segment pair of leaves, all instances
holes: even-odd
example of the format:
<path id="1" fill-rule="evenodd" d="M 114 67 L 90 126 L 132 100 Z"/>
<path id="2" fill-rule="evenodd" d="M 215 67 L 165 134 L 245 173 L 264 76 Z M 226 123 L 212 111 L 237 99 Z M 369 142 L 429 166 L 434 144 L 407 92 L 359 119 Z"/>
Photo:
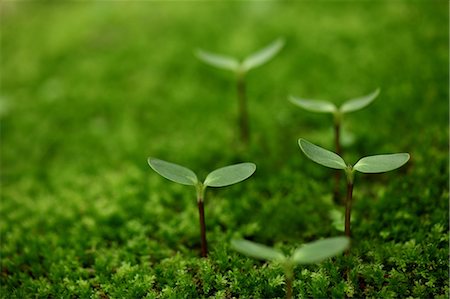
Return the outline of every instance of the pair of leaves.
<path id="1" fill-rule="evenodd" d="M 380 90 L 376 89 L 375 91 L 367 95 L 357 98 L 349 100 L 343 104 L 339 108 L 333 103 L 328 101 L 320 100 L 316 100 L 304 99 L 291 96 L 290 95 L 289 99 L 292 103 L 305 109 L 313 112 L 328 113 L 336 113 L 338 112 L 343 113 L 347 113 L 359 110 L 367 106 L 374 101 L 379 94 Z"/>
<path id="2" fill-rule="evenodd" d="M 390 171 L 398 168 L 404 165 L 409 160 L 410 156 L 408 153 L 398 153 L 394 154 L 390 154 L 370 156 L 362 158 L 353 166 L 354 170 L 364 173 L 380 173 Z M 322 148 L 303 139 L 299 139 L 298 144 L 307 157 L 317 163 L 330 168 L 344 170 L 349 168 L 346 163 L 341 157 L 335 153 Z"/>
<path id="3" fill-rule="evenodd" d="M 229 70 L 236 72 L 246 72 L 264 64 L 270 60 L 281 50 L 285 42 L 283 38 L 279 38 L 267 46 L 260 50 L 250 55 L 241 62 L 236 58 L 220 54 L 216 54 L 199 49 L 195 52 L 197 58 L 208 64 L 218 68 Z"/>
<path id="4" fill-rule="evenodd" d="M 350 243 L 349 239 L 346 237 L 334 237 L 308 243 L 296 249 L 290 258 L 286 256 L 280 251 L 267 246 L 246 240 L 233 240 L 231 244 L 234 249 L 241 253 L 254 258 L 277 262 L 291 262 L 295 264 L 308 264 L 317 263 L 327 258 L 337 255 L 347 249 Z"/>
<path id="5" fill-rule="evenodd" d="M 256 169 L 256 165 L 252 163 L 241 163 L 229 166 L 228 166 L 215 170 L 208 174 L 202 186 L 221 187 L 231 185 L 243 181 L 252 175 Z M 191 170 L 185 167 L 172 163 L 158 159 L 152 158 L 148 158 L 148 163 L 152 169 L 165 178 L 184 185 L 189 185 L 196 186 L 200 183 L 195 173 Z"/>

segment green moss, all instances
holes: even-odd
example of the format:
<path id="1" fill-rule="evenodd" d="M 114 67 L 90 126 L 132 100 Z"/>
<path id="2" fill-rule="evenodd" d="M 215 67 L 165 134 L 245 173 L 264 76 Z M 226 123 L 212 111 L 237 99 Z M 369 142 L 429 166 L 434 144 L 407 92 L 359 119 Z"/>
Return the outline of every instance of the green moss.
<path id="1" fill-rule="evenodd" d="M 2 298 L 280 298 L 285 296 L 282 268 L 242 257 L 229 248 L 229 239 L 243 237 L 290 251 L 298 245 L 315 239 L 342 234 L 333 228 L 328 210 L 336 208 L 331 201 L 332 171 L 316 167 L 301 155 L 296 142 L 300 136 L 323 146 L 331 144 L 328 132 L 331 119 L 299 110 L 285 100 L 288 94 L 342 101 L 380 86 L 381 94 L 371 106 L 345 120 L 356 141 L 344 149 L 345 160 L 382 152 L 410 151 L 412 159 L 404 169 L 380 176 L 359 176 L 355 193 L 352 253 L 312 266 L 295 268 L 294 294 L 298 297 L 449 298 L 448 267 L 449 213 L 448 164 L 448 27 L 448 2 L 421 3 L 379 1 L 355 3 L 272 2 L 188 3 L 1 3 L 1 71 L 0 118 L 1 122 L 0 289 Z M 153 155 L 203 171 L 242 161 L 254 161 L 259 169 L 248 183 L 209 193 L 205 206 L 210 253 L 209 259 L 199 259 L 198 220 L 194 197 L 182 187 L 159 178 L 146 166 L 146 157 Z M 245 150 L 237 148 L 235 129 L 236 110 L 233 78 L 199 63 L 191 53 L 197 46 L 238 56 L 252 51 L 281 35 L 286 37 L 287 45 L 276 59 L 248 76 L 248 93 L 253 143 Z"/>

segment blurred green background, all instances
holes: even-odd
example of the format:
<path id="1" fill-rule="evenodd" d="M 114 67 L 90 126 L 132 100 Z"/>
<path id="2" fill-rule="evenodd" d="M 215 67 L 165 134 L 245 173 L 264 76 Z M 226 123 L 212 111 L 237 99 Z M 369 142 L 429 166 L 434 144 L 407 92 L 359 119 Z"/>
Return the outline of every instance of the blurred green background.
<path id="1" fill-rule="evenodd" d="M 0 97 L 1 138 L 1 288 L 3 298 L 56 297 L 78 298 L 195 297 L 283 297 L 283 284 L 276 281 L 281 269 L 254 267 L 251 261 L 232 252 L 228 245 L 230 237 L 241 236 L 289 250 L 302 242 L 339 234 L 332 226 L 328 211 L 338 208 L 331 202 L 331 172 L 307 160 L 296 145 L 299 136 L 332 149 L 331 117 L 301 110 L 287 101 L 288 95 L 329 100 L 339 103 L 381 87 L 381 94 L 371 106 L 344 119 L 346 128 L 355 135 L 355 143 L 345 148 L 345 159 L 354 163 L 359 157 L 378 153 L 409 152 L 412 158 L 405 169 L 380 176 L 358 176 L 355 187 L 354 255 L 338 261 L 339 267 L 351 264 L 353 273 L 347 281 L 331 274 L 333 263 L 297 273 L 306 282 L 294 285 L 295 293 L 303 296 L 448 297 L 448 138 L 449 134 L 448 1 L 365 1 L 143 2 L 26 2 L 4 1 L 0 3 L 1 28 Z M 241 161 L 252 161 L 259 167 L 253 179 L 228 189 L 207 191 L 206 216 L 212 256 L 208 261 L 198 260 L 198 224 L 193 190 L 165 181 L 150 169 L 145 161 L 149 155 L 191 167 L 202 176 L 215 168 Z M 237 108 L 233 74 L 206 66 L 192 55 L 197 47 L 242 58 L 281 36 L 286 39 L 285 48 L 270 63 L 252 71 L 247 79 L 252 144 L 244 150 L 237 146 L 236 126 Z"/>

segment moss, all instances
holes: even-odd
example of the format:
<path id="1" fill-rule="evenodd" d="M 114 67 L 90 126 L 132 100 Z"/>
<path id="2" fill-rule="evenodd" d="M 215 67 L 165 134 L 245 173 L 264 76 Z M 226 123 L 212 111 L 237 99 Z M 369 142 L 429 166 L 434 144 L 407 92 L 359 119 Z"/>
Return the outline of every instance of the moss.
<path id="1" fill-rule="evenodd" d="M 288 251 L 305 242 L 342 233 L 334 229 L 328 212 L 335 207 L 331 200 L 332 172 L 315 166 L 301 155 L 296 142 L 300 136 L 324 146 L 329 142 L 329 119 L 299 110 L 286 101 L 287 94 L 328 99 L 338 102 L 381 86 L 381 96 L 369 107 L 345 119 L 356 140 L 343 153 L 346 159 L 384 152 L 410 151 L 412 159 L 403 170 L 379 176 L 360 175 L 355 193 L 352 254 L 295 270 L 294 294 L 298 297 L 448 298 L 449 211 L 448 168 L 448 30 L 442 30 L 442 24 L 448 23 L 448 2 L 418 3 L 379 1 L 375 3 L 240 3 L 107 3 L 3 3 L 1 13 L 1 75 L 0 116 L 1 123 L 0 286 L 1 298 L 284 298 L 283 270 L 276 266 L 250 260 L 230 250 L 229 239 L 243 237 Z M 205 208 L 211 253 L 209 259 L 199 259 L 198 222 L 195 200 L 186 189 L 159 178 L 146 165 L 146 157 L 152 155 L 205 171 L 241 161 L 254 161 L 259 169 L 247 183 L 209 193 Z M 247 76 L 252 143 L 246 150 L 238 149 L 235 133 L 235 93 L 231 76 L 204 66 L 191 55 L 194 48 L 202 47 L 234 55 L 244 55 L 283 34 L 288 44 L 276 59 Z"/>

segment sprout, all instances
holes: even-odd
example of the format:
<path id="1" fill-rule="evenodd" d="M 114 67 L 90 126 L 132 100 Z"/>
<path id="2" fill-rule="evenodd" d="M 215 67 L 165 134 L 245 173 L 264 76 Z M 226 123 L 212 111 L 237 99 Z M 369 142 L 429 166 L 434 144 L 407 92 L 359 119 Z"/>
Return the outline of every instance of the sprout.
<path id="1" fill-rule="evenodd" d="M 286 284 L 286 296 L 288 299 L 292 298 L 292 286 L 294 278 L 294 266 L 301 264 L 309 264 L 318 263 L 324 260 L 340 253 L 347 249 L 350 243 L 349 238 L 345 237 L 334 237 L 308 243 L 296 249 L 291 256 L 286 256 L 280 251 L 264 245 L 245 240 L 232 240 L 231 244 L 232 248 L 245 255 L 258 259 L 265 260 L 281 264 L 285 272 Z"/>
<path id="2" fill-rule="evenodd" d="M 351 99 L 347 101 L 338 108 L 334 103 L 328 101 L 305 99 L 290 96 L 289 99 L 292 103 L 306 110 L 321 113 L 332 113 L 334 120 L 334 124 L 335 150 L 338 155 L 342 155 L 341 142 L 341 128 L 342 119 L 344 114 L 362 109 L 372 103 L 378 95 L 380 90 L 378 89 L 369 94 L 358 98 Z M 334 196 L 335 202 L 339 197 L 339 190 L 340 172 L 336 172 L 335 177 Z"/>
<path id="3" fill-rule="evenodd" d="M 148 163 L 152 169 L 165 178 L 172 181 L 180 184 L 193 186 L 196 188 L 200 222 L 201 244 L 201 257 L 207 257 L 207 248 L 206 231 L 204 213 L 204 196 L 206 187 L 222 187 L 232 185 L 240 182 L 250 177 L 256 171 L 256 165 L 252 163 L 242 163 L 220 168 L 208 174 L 203 183 L 199 181 L 196 174 L 191 170 L 185 167 L 173 163 L 149 157 L 148 159 Z"/>
<path id="4" fill-rule="evenodd" d="M 356 111 L 362 109 L 372 103 L 379 94 L 380 90 L 376 88 L 376 90 L 369 94 L 361 97 L 348 100 L 339 107 L 338 107 L 333 103 L 328 101 L 320 100 L 303 99 L 292 96 L 289 97 L 289 100 L 294 104 L 309 111 L 321 113 L 329 113 L 333 114 L 334 121 L 335 137 L 335 149 L 338 155 L 342 155 L 340 141 L 340 130 L 342 119 L 342 115 L 347 113 Z"/>
<path id="5" fill-rule="evenodd" d="M 354 179 L 354 172 L 356 171 L 364 173 L 380 173 L 394 170 L 406 164 L 410 157 L 409 153 L 401 153 L 381 155 L 370 156 L 362 158 L 354 165 L 347 164 L 339 155 L 311 143 L 303 139 L 299 139 L 298 142 L 301 149 L 308 158 L 317 163 L 324 166 L 335 169 L 344 170 L 347 178 L 347 195 L 345 203 L 345 232 L 346 236 L 351 237 L 350 225 L 352 198 Z"/>
<path id="6" fill-rule="evenodd" d="M 229 56 L 207 52 L 201 49 L 196 50 L 195 53 L 196 57 L 202 61 L 214 67 L 231 71 L 235 73 L 236 77 L 237 94 L 239 107 L 239 120 L 240 138 L 243 144 L 247 144 L 250 138 L 247 106 L 245 77 L 249 71 L 266 63 L 272 59 L 283 47 L 285 43 L 284 39 L 279 38 L 264 48 L 250 55 L 241 61 L 235 58 Z"/>

